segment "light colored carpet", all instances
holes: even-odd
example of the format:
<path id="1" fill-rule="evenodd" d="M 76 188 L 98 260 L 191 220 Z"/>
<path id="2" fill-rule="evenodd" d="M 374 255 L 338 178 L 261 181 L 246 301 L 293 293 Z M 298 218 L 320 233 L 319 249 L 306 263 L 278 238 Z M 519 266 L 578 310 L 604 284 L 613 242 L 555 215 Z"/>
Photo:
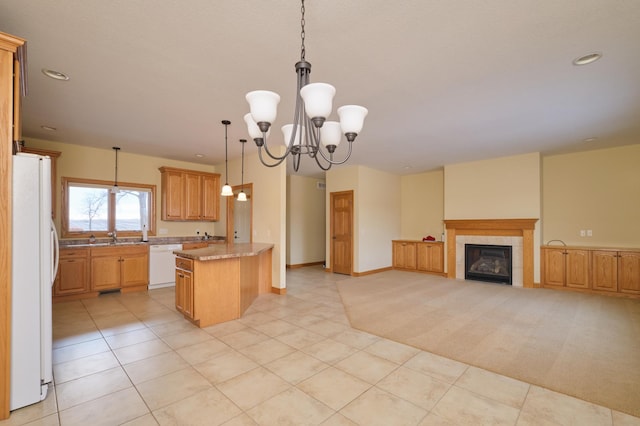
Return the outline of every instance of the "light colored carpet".
<path id="1" fill-rule="evenodd" d="M 340 281 L 338 287 L 352 326 L 358 329 L 450 358 L 573 396 L 636 416 L 640 416 L 640 300 L 542 289 L 526 289 L 496 284 L 447 279 L 438 276 L 398 271 L 388 271 L 377 274 Z"/>

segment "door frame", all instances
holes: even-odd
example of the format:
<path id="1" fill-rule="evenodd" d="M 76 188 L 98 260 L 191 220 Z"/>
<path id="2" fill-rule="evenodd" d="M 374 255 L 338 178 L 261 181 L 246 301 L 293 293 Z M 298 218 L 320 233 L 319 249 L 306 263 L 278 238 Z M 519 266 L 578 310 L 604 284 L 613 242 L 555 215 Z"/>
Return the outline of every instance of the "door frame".
<path id="1" fill-rule="evenodd" d="M 226 244 L 233 244 L 234 214 L 234 206 L 236 195 L 236 191 L 239 191 L 243 189 L 249 189 L 249 193 L 247 195 L 248 202 L 251 202 L 250 215 L 250 243 L 253 243 L 253 197 L 254 195 L 252 183 L 244 183 L 246 184 L 231 186 L 235 196 L 228 197 L 224 197 L 226 200 Z"/>
<path id="2" fill-rule="evenodd" d="M 334 250 L 333 245 L 334 237 L 333 239 L 334 231 L 334 198 L 339 195 L 343 195 L 347 194 L 350 195 L 351 203 L 351 219 L 350 217 L 351 227 L 349 236 L 350 248 L 351 249 L 350 258 L 351 258 L 349 275 L 353 276 L 354 252 L 353 236 L 354 232 L 353 226 L 354 222 L 353 218 L 354 216 L 354 190 L 349 190 L 343 191 L 330 192 L 330 224 L 329 235 L 330 239 L 329 244 L 330 250 L 328 267 L 326 268 L 327 272 L 333 272 L 334 260 Z"/>

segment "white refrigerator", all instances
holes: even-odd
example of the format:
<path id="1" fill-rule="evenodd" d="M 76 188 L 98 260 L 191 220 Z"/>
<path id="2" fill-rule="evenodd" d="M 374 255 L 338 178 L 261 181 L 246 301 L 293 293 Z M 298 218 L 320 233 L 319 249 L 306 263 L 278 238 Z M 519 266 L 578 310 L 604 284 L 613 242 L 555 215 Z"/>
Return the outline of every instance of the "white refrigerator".
<path id="1" fill-rule="evenodd" d="M 13 207 L 12 230 L 11 349 L 10 411 L 44 400 L 47 394 L 48 385 L 52 380 L 52 286 L 57 270 L 59 247 L 55 227 L 51 219 L 51 158 L 30 154 L 20 153 L 13 156 Z"/>

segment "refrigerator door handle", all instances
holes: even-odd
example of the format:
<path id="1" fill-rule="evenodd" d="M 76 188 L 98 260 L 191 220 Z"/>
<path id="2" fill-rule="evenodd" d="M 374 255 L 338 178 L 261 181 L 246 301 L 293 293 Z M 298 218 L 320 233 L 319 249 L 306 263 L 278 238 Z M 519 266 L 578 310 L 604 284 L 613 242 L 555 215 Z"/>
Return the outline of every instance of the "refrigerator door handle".
<path id="1" fill-rule="evenodd" d="M 55 281 L 59 265 L 59 259 L 60 253 L 59 240 L 56 228 L 53 220 L 51 220 L 52 240 L 51 242 L 52 246 L 52 250 L 54 254 L 54 259 L 52 263 L 52 286 Z"/>

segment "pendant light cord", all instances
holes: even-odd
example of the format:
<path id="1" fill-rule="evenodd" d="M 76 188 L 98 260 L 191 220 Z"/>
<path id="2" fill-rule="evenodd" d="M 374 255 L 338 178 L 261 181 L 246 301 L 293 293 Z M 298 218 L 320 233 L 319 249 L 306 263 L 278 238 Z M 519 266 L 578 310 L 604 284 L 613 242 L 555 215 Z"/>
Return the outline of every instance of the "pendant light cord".
<path id="1" fill-rule="evenodd" d="M 227 133 L 227 126 L 232 123 L 228 120 L 223 120 L 222 123 L 225 127 L 225 185 L 228 185 L 228 152 Z"/>

